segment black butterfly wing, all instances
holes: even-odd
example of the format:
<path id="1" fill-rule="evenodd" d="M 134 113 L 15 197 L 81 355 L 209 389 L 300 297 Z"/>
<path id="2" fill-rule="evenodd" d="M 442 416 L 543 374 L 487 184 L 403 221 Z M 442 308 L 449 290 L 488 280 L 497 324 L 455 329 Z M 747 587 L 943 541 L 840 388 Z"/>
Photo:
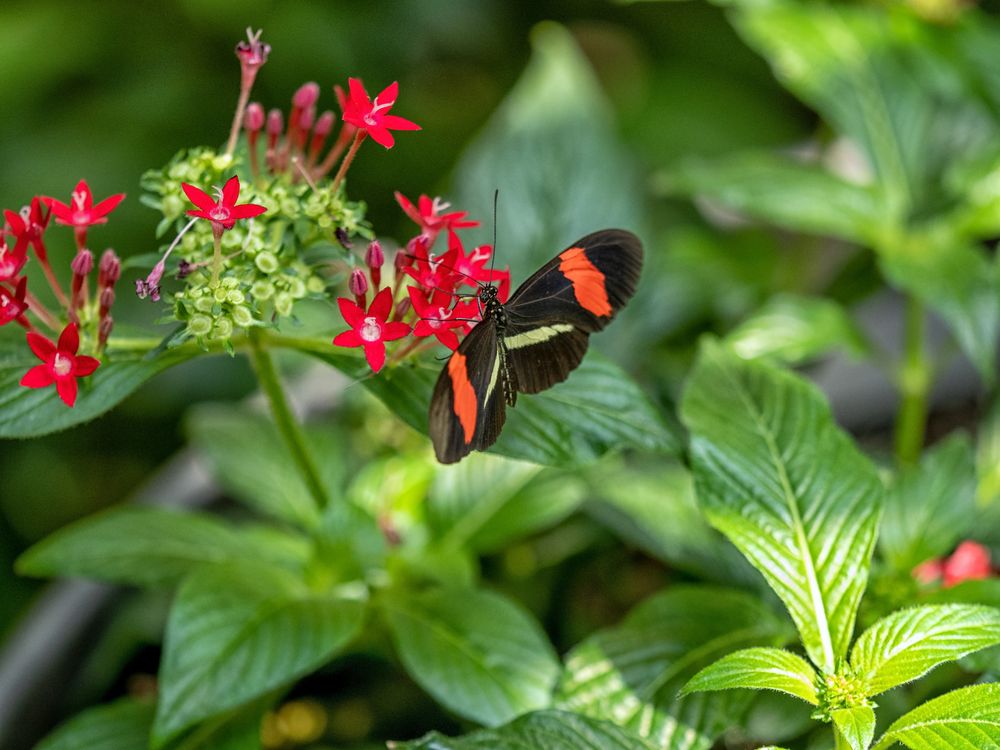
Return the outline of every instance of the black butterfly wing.
<path id="1" fill-rule="evenodd" d="M 429 431 L 437 458 L 442 463 L 455 463 L 473 450 L 483 450 L 495 442 L 505 421 L 505 392 L 509 385 L 509 373 L 502 359 L 497 337 L 497 330 L 492 320 L 487 319 L 475 326 L 451 356 L 440 374 L 432 396 L 429 414 Z"/>
<path id="2" fill-rule="evenodd" d="M 608 229 L 588 235 L 572 245 L 543 266 L 516 290 L 506 305 L 507 326 L 504 332 L 504 345 L 512 377 L 521 392 L 536 393 L 566 379 L 571 371 L 579 365 L 586 351 L 590 333 L 603 329 L 634 293 L 642 267 L 643 253 L 641 242 L 635 235 L 624 230 Z"/>

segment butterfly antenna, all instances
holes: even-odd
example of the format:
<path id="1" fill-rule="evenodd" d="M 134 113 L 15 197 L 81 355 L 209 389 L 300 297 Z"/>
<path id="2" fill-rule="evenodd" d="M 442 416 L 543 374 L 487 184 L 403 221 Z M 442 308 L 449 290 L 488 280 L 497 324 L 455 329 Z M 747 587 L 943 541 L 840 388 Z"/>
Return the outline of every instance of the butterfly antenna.
<path id="1" fill-rule="evenodd" d="M 495 266 L 497 235 L 497 212 L 499 189 L 497 188 L 494 193 L 493 218 L 493 250 L 491 255 L 490 278 L 492 280 Z"/>
<path id="2" fill-rule="evenodd" d="M 444 264 L 439 261 L 434 261 L 442 268 L 464 277 L 479 287 L 485 286 L 485 284 L 472 276 L 457 269 Z M 416 260 L 424 260 L 424 259 L 410 253 L 403 252 L 402 254 L 406 257 Z M 454 295 L 457 296 L 464 296 L 462 295 Z M 428 257 L 428 262 L 430 262 Z M 470 294 L 469 296 L 474 296 Z"/>

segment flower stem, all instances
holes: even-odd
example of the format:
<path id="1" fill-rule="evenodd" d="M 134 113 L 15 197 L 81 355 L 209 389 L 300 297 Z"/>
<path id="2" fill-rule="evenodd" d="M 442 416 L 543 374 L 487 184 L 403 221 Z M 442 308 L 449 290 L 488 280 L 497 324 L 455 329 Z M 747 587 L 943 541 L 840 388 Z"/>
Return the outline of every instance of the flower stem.
<path id="1" fill-rule="evenodd" d="M 221 228 L 216 232 L 216 224 L 213 222 L 214 250 L 212 265 L 212 271 L 211 284 L 213 287 L 217 285 L 220 277 L 223 263 L 221 248 L 221 241 L 222 233 Z"/>
<path id="2" fill-rule="evenodd" d="M 320 509 L 325 508 L 328 499 L 317 468 L 308 446 L 301 428 L 289 405 L 270 352 L 263 344 L 261 335 L 256 328 L 249 330 L 251 359 L 261 388 L 267 396 L 276 425 L 310 493 Z"/>
<path id="3" fill-rule="evenodd" d="M 333 180 L 331 192 L 336 194 L 341 183 L 360 146 L 368 133 L 364 130 L 358 130 L 350 147 L 342 162 L 340 167 Z"/>
<path id="4" fill-rule="evenodd" d="M 925 436 L 931 375 L 931 363 L 927 355 L 924 339 L 926 318 L 923 302 L 911 296 L 907 302 L 904 339 L 904 350 L 898 373 L 898 382 L 901 395 L 901 401 L 895 429 L 895 450 L 897 461 L 901 464 L 914 464 L 919 458 Z"/>
<path id="5" fill-rule="evenodd" d="M 30 292 L 26 292 L 25 297 L 29 311 L 35 315 L 41 322 L 53 331 L 59 331 L 62 327 L 56 317 Z"/>
<path id="6" fill-rule="evenodd" d="M 243 121 L 251 90 L 255 76 L 247 76 L 244 74 L 241 78 L 241 86 L 238 101 L 225 151 L 225 155 L 232 155 L 235 149 L 236 144 Z"/>

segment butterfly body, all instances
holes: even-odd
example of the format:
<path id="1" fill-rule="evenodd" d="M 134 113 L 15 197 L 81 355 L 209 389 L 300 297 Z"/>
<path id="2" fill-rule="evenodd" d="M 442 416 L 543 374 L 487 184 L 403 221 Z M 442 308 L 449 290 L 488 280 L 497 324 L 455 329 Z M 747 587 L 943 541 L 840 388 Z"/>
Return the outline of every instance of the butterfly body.
<path id="1" fill-rule="evenodd" d="M 528 279 L 502 304 L 496 286 L 484 285 L 478 293 L 483 320 L 474 327 L 452 355 L 438 379 L 430 404 L 429 429 L 439 462 L 454 463 L 473 450 L 485 450 L 497 440 L 506 418 L 505 406 L 515 406 L 518 393 L 538 393 L 562 381 L 579 365 L 586 351 L 590 334 L 603 329 L 633 294 L 641 269 L 643 256 L 641 243 L 633 233 L 609 228 L 586 236 L 553 258 Z"/>

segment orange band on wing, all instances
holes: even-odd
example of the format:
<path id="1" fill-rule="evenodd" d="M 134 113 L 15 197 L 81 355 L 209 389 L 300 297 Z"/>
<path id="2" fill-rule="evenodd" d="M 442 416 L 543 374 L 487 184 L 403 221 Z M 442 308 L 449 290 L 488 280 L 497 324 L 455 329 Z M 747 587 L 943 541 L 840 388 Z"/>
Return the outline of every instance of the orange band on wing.
<path id="1" fill-rule="evenodd" d="M 604 275 L 587 257 L 582 247 L 571 247 L 559 255 L 561 260 L 559 269 L 572 284 L 577 302 L 587 310 L 597 316 L 609 316 L 612 312 L 612 307 L 608 299 Z"/>
<path id="2" fill-rule="evenodd" d="M 474 436 L 478 406 L 475 392 L 468 377 L 465 356 L 456 352 L 450 358 L 447 367 L 453 390 L 453 409 L 461 424 L 464 432 L 464 444 L 470 444 Z"/>

